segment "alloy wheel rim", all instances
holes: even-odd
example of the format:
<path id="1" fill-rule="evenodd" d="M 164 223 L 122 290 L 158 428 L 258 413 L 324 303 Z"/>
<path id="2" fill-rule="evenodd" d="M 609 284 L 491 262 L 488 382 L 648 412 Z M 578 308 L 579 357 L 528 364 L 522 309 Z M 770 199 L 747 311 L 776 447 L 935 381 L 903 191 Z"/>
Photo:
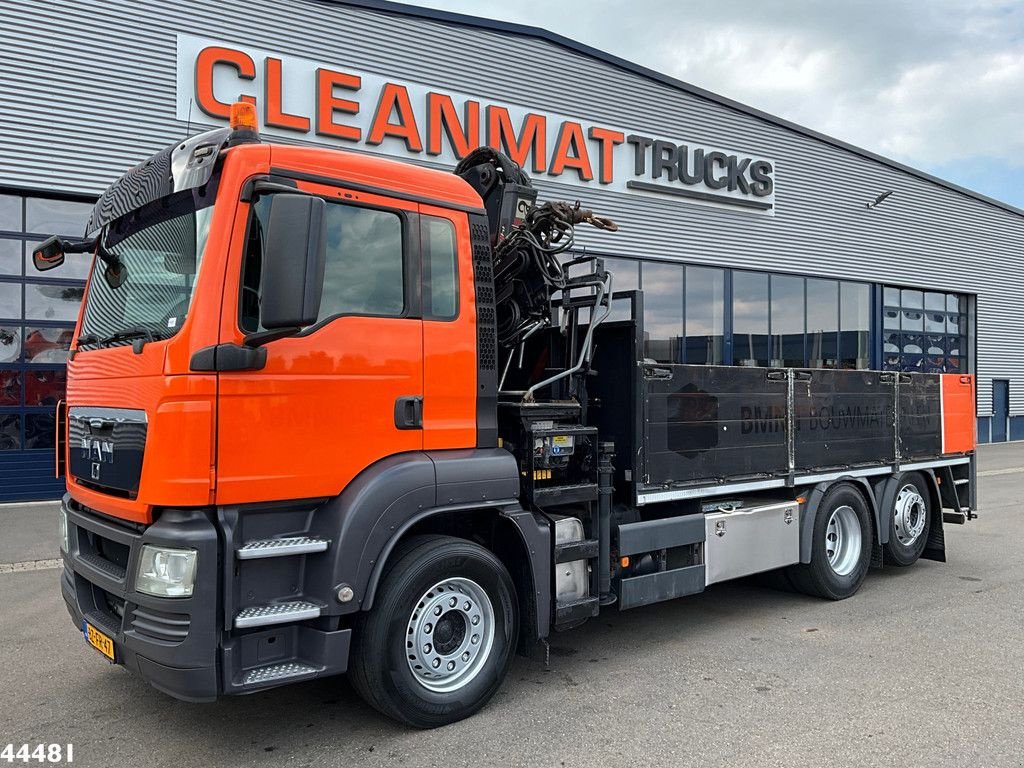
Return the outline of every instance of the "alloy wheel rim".
<path id="1" fill-rule="evenodd" d="M 897 496 L 894 509 L 894 524 L 896 536 L 899 542 L 905 546 L 909 546 L 915 543 L 921 535 L 925 527 L 927 511 L 924 499 L 913 484 L 908 484 L 901 488 Z"/>
<path id="2" fill-rule="evenodd" d="M 825 548 L 828 564 L 837 575 L 846 576 L 855 570 L 860 559 L 863 543 L 861 530 L 858 516 L 854 509 L 847 504 L 835 509 L 831 514 L 826 525 Z"/>
<path id="3" fill-rule="evenodd" d="M 428 690 L 441 693 L 456 691 L 466 686 L 476 677 L 490 656 L 493 646 L 495 626 L 493 606 L 485 590 L 470 578 L 452 577 L 435 584 L 420 597 L 412 611 L 407 625 L 406 654 L 409 667 L 417 681 Z"/>

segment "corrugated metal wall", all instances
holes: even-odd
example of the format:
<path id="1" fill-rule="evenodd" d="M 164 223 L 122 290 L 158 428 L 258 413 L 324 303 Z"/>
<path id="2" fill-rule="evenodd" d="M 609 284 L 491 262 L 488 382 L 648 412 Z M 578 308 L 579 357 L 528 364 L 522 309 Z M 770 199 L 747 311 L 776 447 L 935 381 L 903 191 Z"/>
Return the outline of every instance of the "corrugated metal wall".
<path id="1" fill-rule="evenodd" d="M 126 167 L 184 134 L 187 126 L 175 119 L 175 33 L 185 32 L 402 78 L 497 100 L 631 128 L 640 134 L 673 136 L 771 158 L 776 162 L 776 215 L 771 217 L 594 189 L 585 203 L 615 218 L 623 229 L 614 236 L 587 233 L 584 241 L 605 251 L 638 256 L 861 279 L 978 294 L 979 414 L 991 413 L 991 377 L 1011 378 L 1011 414 L 1024 414 L 1024 290 L 1018 277 L 1024 218 L 845 150 L 544 41 L 312 0 L 197 0 L 186 4 L 144 0 L 93 2 L 6 0 L 0 7 L 0 61 L 5 81 L 0 100 L 0 184 L 94 194 Z M 584 191 L 539 180 L 542 192 L 576 199 Z M 865 204 L 887 189 L 896 193 L 875 210 Z"/>

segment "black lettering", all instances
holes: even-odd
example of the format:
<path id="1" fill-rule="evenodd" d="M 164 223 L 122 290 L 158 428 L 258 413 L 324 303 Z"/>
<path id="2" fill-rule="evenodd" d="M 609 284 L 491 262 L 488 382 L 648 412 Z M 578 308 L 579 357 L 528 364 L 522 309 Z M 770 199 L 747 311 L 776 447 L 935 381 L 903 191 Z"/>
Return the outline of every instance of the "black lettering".
<path id="1" fill-rule="evenodd" d="M 689 185 L 701 183 L 704 177 L 704 149 L 696 149 L 693 154 L 693 171 L 689 171 L 689 163 L 690 153 L 687 145 L 680 145 L 678 149 L 678 179 L 684 183 Z"/>
<path id="2" fill-rule="evenodd" d="M 747 435 L 752 433 L 754 428 L 752 418 L 752 409 L 748 406 L 741 406 L 740 410 L 741 424 L 741 435 Z"/>
<path id="3" fill-rule="evenodd" d="M 634 161 L 634 175 L 639 176 L 646 174 L 646 151 L 653 143 L 653 139 L 646 137 L 633 134 L 626 137 L 627 143 L 634 145 L 634 150 L 635 154 Z"/>
<path id="4" fill-rule="evenodd" d="M 727 157 L 723 152 L 714 151 L 706 154 L 704 166 L 704 182 L 707 187 L 713 189 L 722 189 L 729 185 L 728 175 L 724 175 L 718 178 L 714 174 L 716 164 L 720 169 L 725 169 L 727 165 Z"/>
<path id="5" fill-rule="evenodd" d="M 760 197 L 768 196 L 772 193 L 774 186 L 772 175 L 773 169 L 772 164 L 766 161 L 760 160 L 750 164 L 751 189 L 754 195 Z"/>
<path id="6" fill-rule="evenodd" d="M 676 145 L 670 142 L 657 140 L 653 142 L 652 159 L 652 178 L 660 178 L 664 170 L 668 181 L 673 182 L 677 180 L 678 149 Z"/>
<path id="7" fill-rule="evenodd" d="M 747 168 L 751 161 L 751 158 L 745 158 L 741 161 L 734 155 L 730 155 L 728 159 L 728 189 L 734 192 L 737 188 L 744 194 L 750 194 L 750 187 L 745 175 Z"/>

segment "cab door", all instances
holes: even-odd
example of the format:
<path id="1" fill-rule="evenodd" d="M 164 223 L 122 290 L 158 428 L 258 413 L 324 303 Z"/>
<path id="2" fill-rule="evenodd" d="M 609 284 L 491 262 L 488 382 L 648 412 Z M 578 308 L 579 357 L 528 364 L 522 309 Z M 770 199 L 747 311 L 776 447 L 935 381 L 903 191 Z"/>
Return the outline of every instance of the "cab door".
<path id="1" fill-rule="evenodd" d="M 326 199 L 327 249 L 323 296 L 317 323 L 297 335 L 266 343 L 266 362 L 262 370 L 219 373 L 216 501 L 224 504 L 337 495 L 362 470 L 388 455 L 422 449 L 423 347 L 418 258 L 419 225 L 415 203 L 324 184 L 300 181 L 297 189 Z M 225 320 L 221 341 L 238 343 L 245 334 L 258 331 L 262 229 L 270 195 L 260 195 L 249 205 L 241 204 L 235 234 L 245 242 L 241 254 L 241 284 L 234 291 L 229 267 L 224 303 L 236 302 L 237 313 L 225 305 L 225 319 L 237 314 L 237 327 Z"/>
<path id="2" fill-rule="evenodd" d="M 466 213 L 422 204 L 419 209 L 422 289 L 424 380 L 423 417 L 424 447 L 428 449 L 454 449 L 475 447 L 477 443 L 477 357 L 475 289 L 469 225 Z"/>

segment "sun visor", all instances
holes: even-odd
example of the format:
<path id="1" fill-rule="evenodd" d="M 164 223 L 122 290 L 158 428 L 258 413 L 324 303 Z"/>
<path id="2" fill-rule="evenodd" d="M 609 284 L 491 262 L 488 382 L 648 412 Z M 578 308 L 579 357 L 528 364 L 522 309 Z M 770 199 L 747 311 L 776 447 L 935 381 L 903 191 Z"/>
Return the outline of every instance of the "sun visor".
<path id="1" fill-rule="evenodd" d="M 87 238 L 105 225 L 156 200 L 174 193 L 201 187 L 211 179 L 219 154 L 227 143 L 231 133 L 231 128 L 221 128 L 197 135 L 162 150 L 131 169 L 108 187 L 94 206 L 85 233 Z"/>

